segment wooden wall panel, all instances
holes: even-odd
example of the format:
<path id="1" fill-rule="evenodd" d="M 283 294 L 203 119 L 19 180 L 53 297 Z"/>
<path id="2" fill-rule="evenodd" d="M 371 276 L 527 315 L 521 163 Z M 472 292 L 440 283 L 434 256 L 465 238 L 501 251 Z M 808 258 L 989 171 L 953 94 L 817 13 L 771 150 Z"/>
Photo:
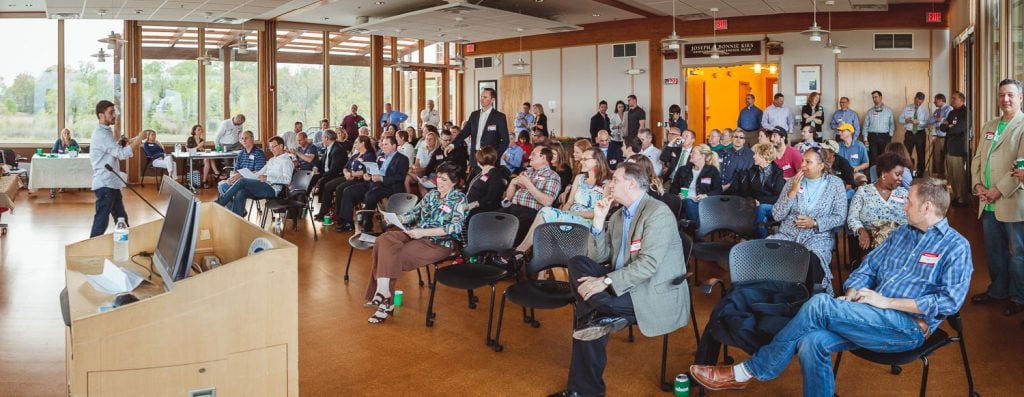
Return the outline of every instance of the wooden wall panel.
<path id="1" fill-rule="evenodd" d="M 509 131 L 513 131 L 513 124 L 515 116 L 521 109 L 520 107 L 523 102 L 528 102 L 532 100 L 531 80 L 529 75 L 505 75 L 500 78 L 498 86 L 500 91 L 499 94 L 499 110 L 506 115 L 509 125 Z"/>
<path id="2" fill-rule="evenodd" d="M 843 78 L 838 80 L 838 96 L 846 96 L 850 98 L 850 108 L 856 111 L 863 118 L 867 110 L 872 107 L 870 92 L 876 90 L 882 92 L 885 105 L 891 108 L 895 117 L 899 118 L 904 106 L 912 102 L 914 94 L 919 91 L 927 93 L 931 93 L 929 75 L 930 65 L 928 61 L 840 61 L 838 65 L 838 72 Z M 902 125 L 897 119 L 893 141 L 902 141 L 904 132 Z"/>

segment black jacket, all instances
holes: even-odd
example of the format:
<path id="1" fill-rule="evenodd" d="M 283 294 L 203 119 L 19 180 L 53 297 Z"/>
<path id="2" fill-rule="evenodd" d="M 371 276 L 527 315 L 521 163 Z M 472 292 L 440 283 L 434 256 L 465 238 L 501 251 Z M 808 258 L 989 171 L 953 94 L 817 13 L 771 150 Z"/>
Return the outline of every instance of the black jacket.
<path id="1" fill-rule="evenodd" d="M 752 355 L 761 347 L 769 343 L 772 339 L 797 313 L 810 296 L 809 292 L 803 284 L 778 281 L 757 281 L 735 282 L 729 293 L 717 304 L 712 312 L 696 352 L 695 365 L 707 365 L 716 363 L 721 343 L 739 348 Z"/>
<path id="2" fill-rule="evenodd" d="M 959 109 L 955 108 L 948 114 L 944 126 L 948 125 L 946 140 L 945 144 L 946 154 L 951 156 L 964 157 L 968 156 L 967 133 L 969 129 L 970 123 L 966 106 L 961 106 Z"/>
<path id="3" fill-rule="evenodd" d="M 435 173 L 437 166 L 447 161 L 448 156 L 446 156 L 444 152 L 444 148 L 439 146 L 430 155 L 430 159 L 427 164 L 423 167 L 426 175 L 429 175 Z M 462 149 L 455 149 L 449 154 L 453 154 Z M 465 169 L 465 164 L 462 164 L 461 167 Z"/>
<path id="4" fill-rule="evenodd" d="M 624 161 L 625 161 L 622 149 L 622 143 L 615 141 L 610 141 L 607 149 L 606 156 L 610 170 L 615 170 L 618 165 Z"/>
<path id="5" fill-rule="evenodd" d="M 592 142 L 596 142 L 596 137 L 599 131 L 602 130 L 608 131 L 610 134 L 610 119 L 608 115 L 598 112 L 591 118 L 590 125 L 590 134 Z"/>
<path id="6" fill-rule="evenodd" d="M 719 171 L 716 167 L 709 165 L 705 165 L 700 171 L 696 185 L 696 194 L 704 194 L 710 196 L 718 195 L 722 194 L 721 176 Z M 687 167 L 679 170 L 676 174 L 669 188 L 666 193 L 678 194 L 681 188 L 688 188 L 693 179 L 692 167 Z"/>
<path id="7" fill-rule="evenodd" d="M 323 148 L 317 159 L 317 163 L 316 165 L 325 175 L 321 178 L 330 179 L 341 175 L 348 161 L 348 152 L 339 142 L 335 142 L 332 146 Z M 330 159 L 327 158 L 328 149 L 330 149 Z M 331 169 L 326 171 L 326 165 L 330 165 Z"/>
<path id="8" fill-rule="evenodd" d="M 549 135 L 549 131 L 548 120 L 546 114 L 540 114 L 542 115 L 538 116 L 535 122 L 538 126 L 540 126 L 545 135 Z"/>
<path id="9" fill-rule="evenodd" d="M 728 194 L 730 194 L 754 199 L 763 204 L 774 204 L 778 199 L 783 189 L 786 182 L 783 176 L 783 171 L 774 161 L 768 164 L 771 170 L 768 181 L 762 181 L 762 169 L 756 165 L 750 168 L 738 171 L 729 190 Z"/>
<path id="10" fill-rule="evenodd" d="M 503 170 L 503 166 L 495 166 L 486 174 L 481 175 L 478 171 L 470 179 L 466 188 L 467 202 L 479 202 L 479 206 L 471 211 L 472 214 L 497 210 L 501 208 L 501 202 L 507 181 L 504 176 L 507 170 Z"/>
<path id="11" fill-rule="evenodd" d="M 404 183 L 409 170 L 409 159 L 400 153 L 395 152 L 385 172 L 380 185 L 390 190 L 392 194 L 397 193 L 405 192 L 405 187 Z M 383 165 L 383 158 L 377 160 L 378 166 Z"/>
<path id="12" fill-rule="evenodd" d="M 478 148 L 485 146 L 492 146 L 496 151 L 497 157 L 500 159 L 509 144 L 509 137 L 508 124 L 506 116 L 495 108 L 492 108 L 485 123 L 484 130 L 481 136 L 481 141 L 477 143 L 477 136 L 480 114 L 480 110 L 473 111 L 465 122 L 461 131 L 458 136 L 452 138 L 452 142 L 457 147 L 464 147 L 466 137 L 471 138 L 469 153 L 475 153 Z M 470 160 L 473 165 L 476 166 L 475 156 L 470 156 Z"/>
<path id="13" fill-rule="evenodd" d="M 853 168 L 847 159 L 836 154 L 832 167 L 832 173 L 841 179 L 845 185 L 856 186 Z"/>

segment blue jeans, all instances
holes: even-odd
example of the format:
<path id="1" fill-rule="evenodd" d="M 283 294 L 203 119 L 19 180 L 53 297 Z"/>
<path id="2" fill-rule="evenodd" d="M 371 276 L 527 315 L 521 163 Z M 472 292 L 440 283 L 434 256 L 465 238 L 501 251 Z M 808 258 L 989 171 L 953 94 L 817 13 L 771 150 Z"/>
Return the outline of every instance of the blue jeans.
<path id="1" fill-rule="evenodd" d="M 683 200 L 683 208 L 686 219 L 690 220 L 693 228 L 695 231 L 699 226 L 699 202 L 692 199 L 687 198 Z"/>
<path id="2" fill-rule="evenodd" d="M 1024 303 L 1024 222 L 1002 222 L 997 220 L 993 212 L 983 212 L 982 218 L 984 238 L 984 244 L 991 282 L 987 290 L 988 295 L 997 299 L 1004 299 L 1009 298 L 1012 302 Z"/>
<path id="3" fill-rule="evenodd" d="M 271 198 L 276 196 L 276 192 L 270 184 L 253 179 L 249 179 L 241 178 L 234 183 L 215 201 L 219 204 L 227 208 L 238 215 L 244 217 L 246 214 L 245 205 L 247 199 L 254 199 Z"/>
<path id="4" fill-rule="evenodd" d="M 832 370 L 831 353 L 860 348 L 881 352 L 903 352 L 919 347 L 924 342 L 924 334 L 911 315 L 894 310 L 884 310 L 865 304 L 838 300 L 826 294 L 816 294 L 803 306 L 795 317 L 774 338 L 771 343 L 761 348 L 743 365 L 757 380 L 766 381 L 778 377 L 788 365 L 794 354 L 798 355 L 803 377 L 803 396 L 833 396 L 835 379 Z"/>
<path id="5" fill-rule="evenodd" d="M 758 230 L 759 238 L 763 239 L 767 237 L 768 234 L 766 226 L 766 223 L 771 215 L 774 204 L 765 204 L 763 203 L 758 205 L 756 212 L 755 224 Z"/>
<path id="6" fill-rule="evenodd" d="M 90 238 L 102 235 L 105 233 L 111 217 L 115 218 L 124 217 L 127 224 L 128 218 L 124 207 L 121 189 L 101 188 L 94 191 L 96 197 L 95 206 L 95 213 L 90 235 Z"/>

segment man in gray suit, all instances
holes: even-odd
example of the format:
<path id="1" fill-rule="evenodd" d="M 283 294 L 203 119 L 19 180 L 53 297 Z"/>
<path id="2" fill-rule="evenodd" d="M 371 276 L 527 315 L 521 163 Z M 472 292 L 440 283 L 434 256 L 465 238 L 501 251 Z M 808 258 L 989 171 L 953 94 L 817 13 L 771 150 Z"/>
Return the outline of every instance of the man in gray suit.
<path id="1" fill-rule="evenodd" d="M 605 349 L 610 333 L 621 330 L 631 323 L 637 323 L 644 336 L 652 337 L 666 334 L 688 324 L 689 292 L 685 282 L 685 262 L 683 258 L 682 245 L 671 210 L 664 203 L 647 195 L 649 181 L 644 170 L 634 163 L 622 163 L 613 175 L 608 196 L 596 204 L 587 256 L 576 257 L 569 264 L 570 283 L 576 294 L 576 324 L 584 324 L 575 330 L 567 389 L 552 396 L 604 396 L 603 371 L 607 361 Z M 613 215 L 605 228 L 605 221 L 614 200 L 624 207 Z"/>

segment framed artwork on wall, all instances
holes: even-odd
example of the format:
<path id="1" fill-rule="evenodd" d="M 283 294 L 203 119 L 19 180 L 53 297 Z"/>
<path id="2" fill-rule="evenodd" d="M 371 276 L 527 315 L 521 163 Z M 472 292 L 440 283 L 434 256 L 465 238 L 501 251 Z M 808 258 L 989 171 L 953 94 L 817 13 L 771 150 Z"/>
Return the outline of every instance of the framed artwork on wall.
<path id="1" fill-rule="evenodd" d="M 822 83 L 821 78 L 821 65 L 795 65 L 794 81 L 796 85 L 795 90 L 795 95 L 808 95 L 814 92 L 820 92 Z"/>

